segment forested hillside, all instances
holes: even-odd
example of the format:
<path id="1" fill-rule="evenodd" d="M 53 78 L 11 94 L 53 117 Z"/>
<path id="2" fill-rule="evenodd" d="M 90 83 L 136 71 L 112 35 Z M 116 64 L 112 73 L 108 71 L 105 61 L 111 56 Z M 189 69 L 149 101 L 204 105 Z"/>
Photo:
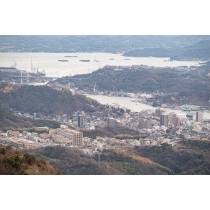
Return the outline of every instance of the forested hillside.
<path id="1" fill-rule="evenodd" d="M 92 73 L 84 75 L 76 75 L 72 77 L 67 77 L 61 78 L 55 81 L 64 84 L 69 84 L 87 92 L 91 93 L 95 84 L 97 91 L 102 91 L 107 92 L 112 91 L 137 92 L 144 92 L 153 93 L 158 91 L 166 94 L 165 98 L 158 98 L 154 101 L 164 100 L 164 103 L 176 103 L 181 105 L 181 103 L 186 104 L 190 103 L 196 105 L 208 105 L 210 97 L 210 81 L 209 76 L 210 70 L 208 64 L 203 66 L 190 69 L 184 66 L 185 70 L 177 68 L 158 68 L 139 66 L 127 67 L 123 67 L 107 66 Z M 176 99 L 172 102 L 171 98 Z M 169 96 L 167 94 L 172 94 Z"/>
<path id="2" fill-rule="evenodd" d="M 152 146 L 138 147 L 131 149 L 114 149 L 104 150 L 100 152 L 100 163 L 98 153 L 97 151 L 94 156 L 87 155 L 75 148 L 51 147 L 41 148 L 31 151 L 33 154 L 45 159 L 56 168 L 65 174 L 133 174 L 137 175 L 168 174 L 210 174 L 210 151 L 209 153 L 210 143 L 207 141 L 182 141 L 174 147 L 167 144 L 163 144 L 160 146 Z"/>
<path id="3" fill-rule="evenodd" d="M 55 175 L 62 174 L 57 170 L 55 169 L 45 161 L 43 159 L 37 158 L 31 154 L 25 153 L 18 151 L 13 150 L 11 147 L 4 147 L 0 145 L 0 175 Z"/>
<path id="4" fill-rule="evenodd" d="M 88 99 L 84 96 L 78 95 L 72 95 L 71 91 L 63 90 L 59 91 L 46 86 L 23 86 L 10 92 L 5 93 L 0 91 L 0 99 L 1 103 L 7 104 L 11 108 L 19 111 L 26 112 L 33 114 L 34 112 L 44 114 L 42 115 L 70 114 L 76 111 L 94 112 L 95 111 L 103 110 L 103 106 L 94 100 Z"/>

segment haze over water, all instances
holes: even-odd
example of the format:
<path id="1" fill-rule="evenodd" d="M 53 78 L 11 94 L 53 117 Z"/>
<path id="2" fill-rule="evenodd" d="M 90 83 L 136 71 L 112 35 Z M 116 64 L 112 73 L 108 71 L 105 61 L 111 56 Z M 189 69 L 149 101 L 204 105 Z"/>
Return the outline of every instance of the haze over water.
<path id="1" fill-rule="evenodd" d="M 120 54 L 106 53 L 32 53 L 28 53 L 0 53 L 0 67 L 10 67 L 16 65 L 17 69 L 31 71 L 31 60 L 32 62 L 32 67 L 36 69 L 38 67 L 40 71 L 45 70 L 46 76 L 55 77 L 59 77 L 80 74 L 85 74 L 90 73 L 94 71 L 107 65 L 118 66 L 144 65 L 158 67 L 165 67 L 192 66 L 199 66 L 201 61 L 169 61 L 169 58 L 145 57 L 125 57 Z M 88 95 L 103 104 L 110 103 L 108 104 L 117 103 L 121 105 L 121 106 L 126 105 L 125 107 L 129 108 L 133 111 L 141 111 L 147 109 L 151 109 L 152 107 L 148 105 L 140 103 L 134 103 L 131 98 L 126 98 L 112 97 Z M 205 112 L 204 117 L 210 119 L 210 114 Z M 186 113 L 179 110 L 175 111 L 178 114 L 184 114 Z M 62 62 L 57 60 L 68 60 L 68 62 Z M 91 60 L 88 62 L 83 62 L 79 60 Z M 169 109 L 167 111 L 174 111 Z"/>
<path id="2" fill-rule="evenodd" d="M 166 111 L 166 113 L 174 112 L 178 115 L 184 117 L 182 116 L 186 116 L 187 112 L 188 111 L 184 111 L 175 109 L 158 107 L 153 107 L 147 104 L 136 102 L 139 100 L 136 98 L 123 97 L 113 96 L 97 95 L 93 95 L 87 94 L 86 96 L 98 101 L 100 103 L 105 105 L 109 104 L 110 105 L 119 105 L 119 107 L 129 109 L 134 112 L 140 112 L 144 110 L 154 110 L 158 108 L 162 108 L 161 109 Z M 203 113 L 203 118 L 206 119 L 210 119 L 210 113 L 205 111 Z"/>
<path id="3" fill-rule="evenodd" d="M 94 71 L 107 65 L 120 66 L 145 65 L 157 67 L 164 67 L 193 66 L 198 66 L 200 61 L 169 61 L 168 58 L 146 57 L 125 57 L 120 54 L 106 53 L 0 53 L 0 67 L 12 67 L 16 62 L 16 68 L 24 70 L 31 71 L 31 59 L 32 61 L 32 65 L 35 69 L 39 68 L 40 71 L 45 70 L 47 76 L 58 77 L 80 74 L 85 74 L 90 73 Z M 83 62 L 79 60 L 91 60 L 88 62 Z M 57 60 L 69 60 L 66 62 L 62 62 Z M 68 55 L 70 57 L 64 57 Z"/>

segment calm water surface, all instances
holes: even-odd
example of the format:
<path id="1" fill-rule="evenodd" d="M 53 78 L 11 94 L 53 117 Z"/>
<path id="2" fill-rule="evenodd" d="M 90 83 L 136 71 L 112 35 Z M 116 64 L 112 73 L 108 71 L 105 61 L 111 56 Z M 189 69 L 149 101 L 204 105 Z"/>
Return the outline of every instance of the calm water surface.
<path id="1" fill-rule="evenodd" d="M 136 102 L 137 98 L 123 97 L 110 96 L 98 95 L 86 95 L 86 96 L 96 100 L 100 103 L 106 105 L 106 104 L 113 105 L 117 104 L 122 108 L 127 108 L 134 112 L 140 112 L 144 110 L 153 110 L 157 109 L 157 107 L 153 107 L 149 105 L 138 102 Z M 160 108 L 168 113 L 171 112 L 175 112 L 177 115 L 185 117 L 187 112 L 181 110 L 177 110 L 168 108 Z M 206 119 L 210 119 L 210 113 L 204 112 L 203 114 L 203 118 Z"/>
<path id="2" fill-rule="evenodd" d="M 106 53 L 32 53 L 0 53 L 0 67 L 8 67 L 15 66 L 19 69 L 30 71 L 38 68 L 40 71 L 45 70 L 47 76 L 58 77 L 81 74 L 85 74 L 90 73 L 94 71 L 107 65 L 120 66 L 145 65 L 157 67 L 162 67 L 195 66 L 199 66 L 200 61 L 171 61 L 167 58 L 147 57 L 125 57 L 120 54 Z M 111 104 L 116 103 L 120 105 L 121 107 L 125 107 L 137 112 L 148 109 L 154 109 L 154 107 L 141 103 L 133 102 L 134 98 L 120 97 L 111 97 L 99 95 L 93 95 L 89 96 L 96 100 L 103 104 Z M 179 110 L 175 110 L 167 109 L 167 111 L 174 111 L 178 114 L 185 115 L 186 113 Z M 205 117 L 210 119 L 210 114 L 205 115 Z M 88 62 L 83 62 L 80 60 L 88 60 Z M 67 60 L 65 61 L 58 61 L 60 60 Z"/>
<path id="3" fill-rule="evenodd" d="M 84 74 L 92 72 L 107 65 L 111 65 L 118 66 L 122 65 L 124 66 L 141 65 L 145 65 L 157 67 L 163 67 L 170 66 L 168 67 L 187 66 L 198 66 L 200 61 L 168 61 L 168 58 L 146 57 L 125 57 L 120 54 L 106 53 L 0 53 L 0 67 L 4 66 L 6 67 L 15 66 L 15 62 L 18 69 L 26 70 L 31 71 L 31 63 L 33 68 L 41 70 L 45 70 L 47 76 L 58 77 L 80 74 Z M 87 62 L 83 62 L 79 60 L 90 60 Z M 57 60 L 67 60 L 66 62 L 62 62 Z"/>

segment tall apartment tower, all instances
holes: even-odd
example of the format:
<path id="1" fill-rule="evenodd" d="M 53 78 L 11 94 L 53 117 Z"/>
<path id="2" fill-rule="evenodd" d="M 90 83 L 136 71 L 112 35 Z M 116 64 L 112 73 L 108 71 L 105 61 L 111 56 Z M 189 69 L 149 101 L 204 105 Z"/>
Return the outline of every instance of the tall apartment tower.
<path id="1" fill-rule="evenodd" d="M 145 119 L 141 119 L 139 122 L 139 128 L 141 129 L 145 129 L 143 128 L 148 129 L 152 129 L 152 120 Z"/>
<path id="2" fill-rule="evenodd" d="M 168 127 L 169 119 L 168 120 L 168 115 L 164 114 L 163 113 L 160 117 L 160 125 L 162 125 L 166 127 Z"/>
<path id="3" fill-rule="evenodd" d="M 161 115 L 162 113 L 163 115 L 163 111 L 159 109 L 155 109 L 155 115 L 156 117 L 160 117 Z"/>
<path id="4" fill-rule="evenodd" d="M 168 118 L 170 126 L 171 125 L 174 127 L 179 127 L 181 123 L 180 118 L 173 112 L 171 113 L 169 113 Z"/>
<path id="5" fill-rule="evenodd" d="M 84 128 L 85 124 L 85 117 L 81 115 L 79 115 L 78 118 L 78 127 L 80 128 Z"/>
<path id="6" fill-rule="evenodd" d="M 198 111 L 196 113 L 196 122 L 202 122 L 202 118 L 203 116 L 202 112 Z"/>

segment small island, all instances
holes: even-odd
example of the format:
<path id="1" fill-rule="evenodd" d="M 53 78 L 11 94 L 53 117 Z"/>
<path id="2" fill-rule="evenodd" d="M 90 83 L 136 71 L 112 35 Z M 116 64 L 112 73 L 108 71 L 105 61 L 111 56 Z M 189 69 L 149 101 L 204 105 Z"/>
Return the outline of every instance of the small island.
<path id="1" fill-rule="evenodd" d="M 59 62 L 68 62 L 68 60 L 64 59 L 58 59 Z"/>

